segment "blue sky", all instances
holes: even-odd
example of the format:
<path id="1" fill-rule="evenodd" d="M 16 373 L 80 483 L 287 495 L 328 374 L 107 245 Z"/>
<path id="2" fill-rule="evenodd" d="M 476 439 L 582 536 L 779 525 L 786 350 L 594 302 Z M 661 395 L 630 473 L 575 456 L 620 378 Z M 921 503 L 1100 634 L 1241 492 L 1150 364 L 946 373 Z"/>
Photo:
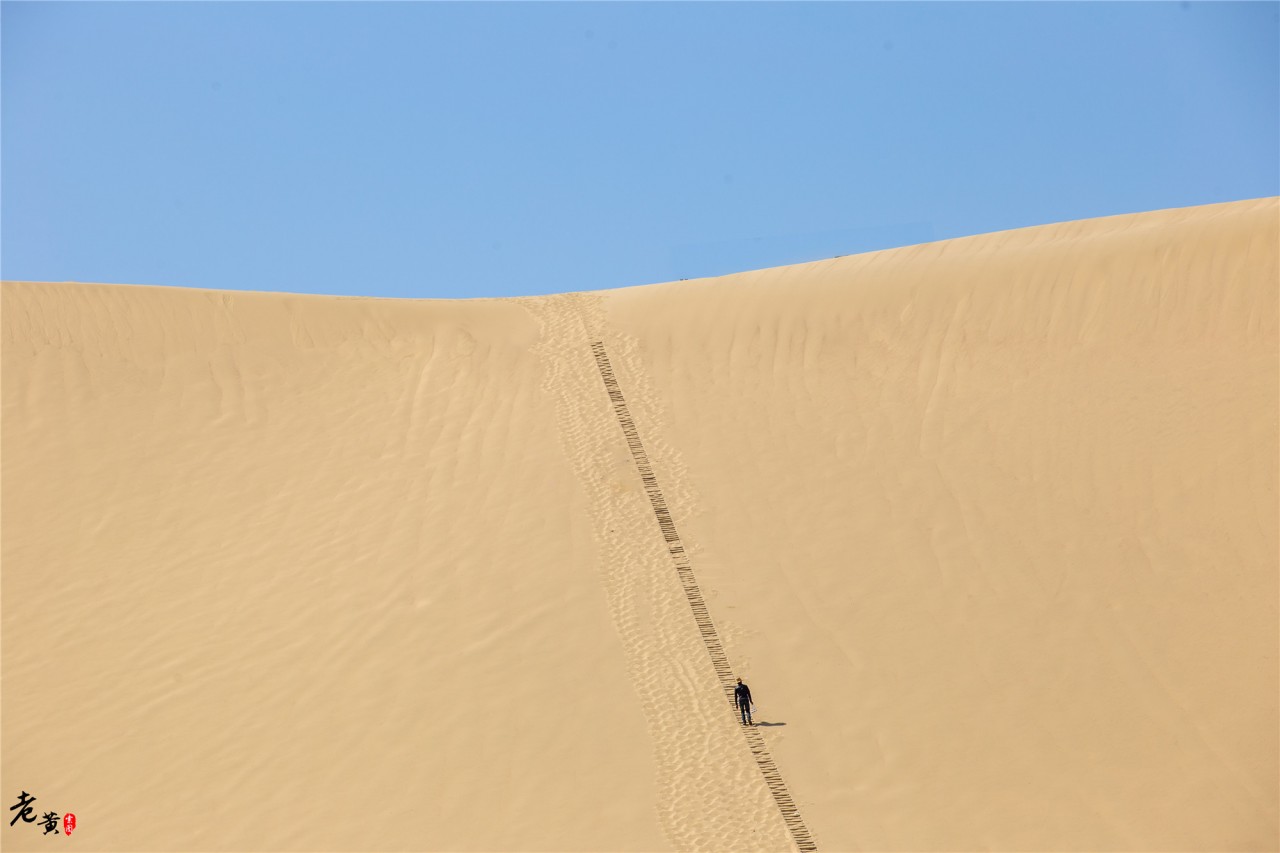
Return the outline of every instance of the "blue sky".
<path id="1" fill-rule="evenodd" d="M 1280 194 L 1280 3 L 33 3 L 0 5 L 0 271 L 5 279 L 70 280 L 405 297 L 497 296 L 587 290 L 713 275 L 1050 222 Z"/>

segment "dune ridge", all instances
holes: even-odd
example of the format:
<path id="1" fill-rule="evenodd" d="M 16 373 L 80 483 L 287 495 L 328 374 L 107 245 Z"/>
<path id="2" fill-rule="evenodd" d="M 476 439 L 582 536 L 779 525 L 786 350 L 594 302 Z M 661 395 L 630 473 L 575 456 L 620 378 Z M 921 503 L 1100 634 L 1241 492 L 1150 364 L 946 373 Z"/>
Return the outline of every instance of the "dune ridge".
<path id="1" fill-rule="evenodd" d="M 798 850 L 792 811 L 820 850 L 1271 850 L 1280 848 L 1280 540 L 1280 321 L 1280 202 L 1260 199 L 1023 229 L 710 279 L 522 299 L 399 300 L 6 281 L 0 291 L 0 772 L 6 796 L 28 790 L 43 808 L 77 813 L 79 846 L 95 850 Z M 743 737 L 682 579 L 685 559 L 728 664 L 753 687 L 764 725 Z M 662 522 L 610 397 L 595 344 L 606 356 L 669 517 Z M 0 828 L 4 850 L 44 850 L 68 844 L 21 823 Z M 777 800 L 753 753 L 753 741 L 775 761 L 789 799 Z"/>

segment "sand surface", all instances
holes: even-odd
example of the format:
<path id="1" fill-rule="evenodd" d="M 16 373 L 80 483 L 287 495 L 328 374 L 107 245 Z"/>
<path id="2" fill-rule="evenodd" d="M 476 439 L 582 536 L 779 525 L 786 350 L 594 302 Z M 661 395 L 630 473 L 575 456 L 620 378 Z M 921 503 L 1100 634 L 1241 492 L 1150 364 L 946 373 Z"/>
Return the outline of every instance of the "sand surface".
<path id="1" fill-rule="evenodd" d="M 43 835 L 41 822 L 0 826 L 3 850 L 619 851 L 816 849 L 825 851 L 1272 850 L 1280 849 L 1280 452 L 1280 203 L 1265 199 L 1039 227 L 691 282 L 513 300 L 384 300 L 86 284 L 4 283 L 0 308 L 0 784 L 7 808 L 28 791 L 36 812 L 76 813 L 73 837 Z M 744 731 L 727 700 L 715 652 L 753 687 L 761 727 Z"/>

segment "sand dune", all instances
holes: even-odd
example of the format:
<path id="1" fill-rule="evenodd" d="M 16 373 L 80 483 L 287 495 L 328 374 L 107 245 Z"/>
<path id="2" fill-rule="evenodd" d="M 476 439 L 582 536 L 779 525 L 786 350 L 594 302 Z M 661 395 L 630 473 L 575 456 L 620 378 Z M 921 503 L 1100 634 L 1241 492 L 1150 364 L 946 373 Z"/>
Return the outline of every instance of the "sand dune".
<path id="1" fill-rule="evenodd" d="M 1280 847 L 1280 497 L 1280 203 L 1265 199 L 1033 228 L 691 282 L 513 300 L 385 300 L 84 284 L 4 283 L 2 293 L 0 779 L 8 806 L 28 791 L 38 812 L 76 813 L 72 839 L 23 822 L 0 829 L 4 850 L 658 851 L 663 850 L 1274 850 Z M 735 675 L 752 685 L 762 726 L 744 731 L 723 692 Z"/>

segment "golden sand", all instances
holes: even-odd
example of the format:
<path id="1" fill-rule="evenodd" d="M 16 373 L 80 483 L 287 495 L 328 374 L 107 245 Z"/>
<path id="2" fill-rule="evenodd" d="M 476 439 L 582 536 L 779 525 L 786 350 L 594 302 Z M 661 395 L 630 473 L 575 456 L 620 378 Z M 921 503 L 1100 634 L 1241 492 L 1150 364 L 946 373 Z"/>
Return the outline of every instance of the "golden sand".
<path id="1" fill-rule="evenodd" d="M 1264 199 L 1024 229 L 699 281 L 525 299 L 395 300 L 84 284 L 6 283 L 2 286 L 1 781 L 6 808 L 28 791 L 37 810 L 76 813 L 73 837 L 43 835 L 39 822 L 0 826 L 4 850 L 660 851 L 793 849 L 800 825 L 822 851 L 1273 850 L 1279 848 L 1280 438 L 1280 203 Z M 694 576 L 723 659 L 752 686 L 762 724 L 746 736 L 725 696 L 684 578 Z M 600 368 L 606 363 L 644 456 L 628 440 Z M 761 770 L 766 754 L 787 800 Z"/>

